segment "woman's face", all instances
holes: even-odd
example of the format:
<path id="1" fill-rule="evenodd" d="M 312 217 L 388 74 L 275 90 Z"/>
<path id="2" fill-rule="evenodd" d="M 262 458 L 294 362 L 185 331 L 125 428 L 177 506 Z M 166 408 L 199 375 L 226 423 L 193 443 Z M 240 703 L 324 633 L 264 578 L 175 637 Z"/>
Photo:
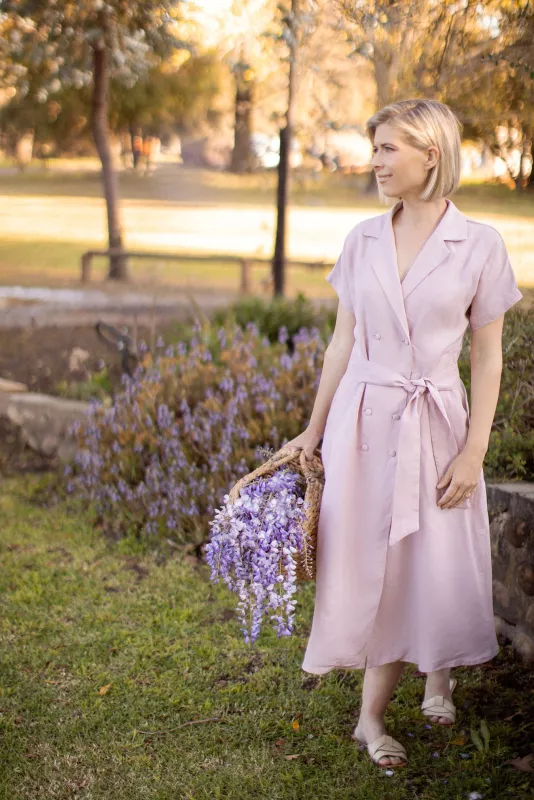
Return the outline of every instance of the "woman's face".
<path id="1" fill-rule="evenodd" d="M 438 147 L 432 146 L 421 151 L 406 142 L 394 125 L 383 123 L 376 128 L 373 146 L 373 156 L 371 162 L 379 185 L 383 194 L 388 197 L 405 197 L 410 194 L 418 198 L 427 180 L 428 170 L 436 164 L 439 156 Z"/>

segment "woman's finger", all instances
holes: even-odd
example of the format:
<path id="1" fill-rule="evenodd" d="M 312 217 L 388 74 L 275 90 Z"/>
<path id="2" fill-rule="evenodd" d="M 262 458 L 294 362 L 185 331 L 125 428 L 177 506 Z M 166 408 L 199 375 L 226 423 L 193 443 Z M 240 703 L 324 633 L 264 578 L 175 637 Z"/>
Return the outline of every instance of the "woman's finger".
<path id="1" fill-rule="evenodd" d="M 449 486 L 449 489 L 447 490 L 452 492 L 449 497 L 444 496 L 439 503 L 441 508 L 450 508 L 454 506 L 462 494 L 462 486 Z"/>
<path id="2" fill-rule="evenodd" d="M 460 504 L 466 499 L 471 496 L 472 492 L 471 487 L 463 485 L 459 487 L 457 492 L 455 494 L 451 499 L 451 505 L 446 507 L 454 507 Z"/>

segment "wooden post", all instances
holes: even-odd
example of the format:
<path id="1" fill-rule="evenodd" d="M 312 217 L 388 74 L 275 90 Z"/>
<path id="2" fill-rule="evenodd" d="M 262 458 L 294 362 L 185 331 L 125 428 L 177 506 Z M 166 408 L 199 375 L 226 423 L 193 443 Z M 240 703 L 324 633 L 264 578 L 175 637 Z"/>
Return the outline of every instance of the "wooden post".
<path id="1" fill-rule="evenodd" d="M 241 280 L 240 293 L 243 295 L 248 295 L 250 292 L 250 267 L 251 265 L 250 261 L 246 259 L 241 259 Z"/>
<path id="2" fill-rule="evenodd" d="M 88 283 L 90 280 L 90 272 L 91 268 L 92 256 L 91 252 L 87 252 L 82 255 L 81 262 L 81 283 Z"/>

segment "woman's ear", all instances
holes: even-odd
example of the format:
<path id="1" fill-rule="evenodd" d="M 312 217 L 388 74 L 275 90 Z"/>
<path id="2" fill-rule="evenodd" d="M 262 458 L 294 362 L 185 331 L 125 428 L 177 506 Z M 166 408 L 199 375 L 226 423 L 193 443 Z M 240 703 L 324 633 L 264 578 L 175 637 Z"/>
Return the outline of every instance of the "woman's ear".
<path id="1" fill-rule="evenodd" d="M 439 154 L 440 156 L 439 149 L 435 146 L 430 146 L 427 150 L 427 160 L 424 167 L 429 169 L 433 167 L 438 163 L 439 159 Z"/>

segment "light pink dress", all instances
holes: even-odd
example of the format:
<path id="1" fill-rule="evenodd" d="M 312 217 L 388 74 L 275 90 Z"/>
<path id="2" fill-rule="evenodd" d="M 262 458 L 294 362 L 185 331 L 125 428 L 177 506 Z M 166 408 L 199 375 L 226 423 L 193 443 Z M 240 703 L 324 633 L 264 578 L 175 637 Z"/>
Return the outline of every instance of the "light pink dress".
<path id="1" fill-rule="evenodd" d="M 521 299 L 503 239 L 493 227 L 468 218 L 448 199 L 447 209 L 401 282 L 398 275 L 392 217 L 402 200 L 385 213 L 360 222 L 346 237 L 341 255 L 327 278 L 338 294 L 341 303 L 355 315 L 355 341 L 349 363 L 334 395 L 321 444 L 325 478 L 318 531 L 316 593 L 313 620 L 302 669 L 319 675 L 335 668 L 365 668 L 400 660 L 416 664 L 421 671 L 486 662 L 498 653 L 492 605 L 492 574 L 486 489 L 482 468 L 475 493 L 459 507 L 443 510 L 436 504 L 446 491 L 435 486 L 465 444 L 469 423 L 468 397 L 456 366 L 467 324 L 474 330 L 493 321 Z"/>

